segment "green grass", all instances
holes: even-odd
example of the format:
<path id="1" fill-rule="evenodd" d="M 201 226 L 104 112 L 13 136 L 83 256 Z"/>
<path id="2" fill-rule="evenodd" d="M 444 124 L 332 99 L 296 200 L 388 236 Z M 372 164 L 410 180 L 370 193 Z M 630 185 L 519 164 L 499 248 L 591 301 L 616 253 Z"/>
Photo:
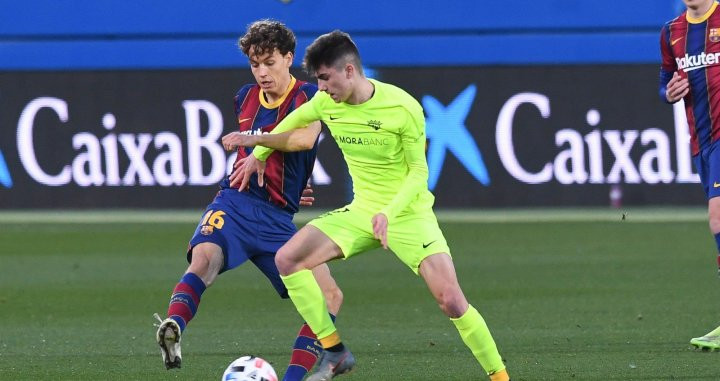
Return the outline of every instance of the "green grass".
<path id="1" fill-rule="evenodd" d="M 720 353 L 706 353 L 691 349 L 687 341 L 719 325 L 720 282 L 715 274 L 713 242 L 701 212 L 675 223 L 672 217 L 682 215 L 672 211 L 663 218 L 605 218 L 512 218 L 499 221 L 466 218 L 442 223 L 466 295 L 487 320 L 514 380 L 716 380 Z M 270 360 L 280 375 L 284 372 L 292 342 L 301 321 L 290 302 L 278 299 L 268 282 L 251 264 L 222 275 L 204 295 L 200 310 L 183 337 L 183 369 L 165 371 L 154 341 L 153 312 L 165 313 L 170 291 L 186 267 L 184 251 L 195 224 L 194 218 L 145 223 L 139 221 L 110 223 L 26 220 L 21 212 L 0 220 L 0 380 L 218 380 L 227 364 L 240 355 L 255 354 Z M 358 367 L 346 380 L 477 380 L 481 371 L 454 328 L 435 305 L 424 284 L 388 252 L 374 251 L 347 261 L 334 262 L 331 267 L 346 297 L 338 322 L 341 334 L 358 359 Z"/>

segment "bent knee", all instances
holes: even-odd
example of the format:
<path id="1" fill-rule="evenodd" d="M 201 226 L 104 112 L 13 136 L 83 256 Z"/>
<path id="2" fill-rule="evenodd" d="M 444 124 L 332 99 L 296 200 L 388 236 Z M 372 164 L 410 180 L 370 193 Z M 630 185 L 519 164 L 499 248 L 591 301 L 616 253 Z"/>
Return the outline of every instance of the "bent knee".
<path id="1" fill-rule="evenodd" d="M 446 316 L 453 318 L 457 318 L 463 315 L 466 311 L 468 307 L 468 303 L 462 293 L 456 292 L 450 291 L 452 292 L 445 292 L 439 297 L 437 301 L 440 308 Z"/>
<path id="2" fill-rule="evenodd" d="M 714 234 L 720 233 L 720 198 L 712 198 L 708 210 L 708 217 L 710 230 Z"/>
<path id="3" fill-rule="evenodd" d="M 290 257 L 290 253 L 283 245 L 277 252 L 275 256 L 275 263 L 278 270 L 281 275 L 285 276 L 290 274 L 295 271 L 296 264 L 294 260 Z"/>
<path id="4" fill-rule="evenodd" d="M 720 216 L 715 216 L 711 215 L 709 218 L 709 226 L 710 230 L 713 234 L 717 234 L 720 233 Z"/>

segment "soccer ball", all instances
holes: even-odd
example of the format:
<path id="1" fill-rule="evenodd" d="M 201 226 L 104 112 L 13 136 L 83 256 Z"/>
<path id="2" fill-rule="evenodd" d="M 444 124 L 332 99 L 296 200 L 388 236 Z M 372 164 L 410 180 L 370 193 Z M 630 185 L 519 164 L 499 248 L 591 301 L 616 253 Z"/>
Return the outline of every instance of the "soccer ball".
<path id="1" fill-rule="evenodd" d="M 271 365 L 266 361 L 261 358 L 253 356 L 244 356 L 235 360 L 228 366 L 223 375 L 221 381 L 277 381 L 278 379 L 276 373 Z"/>

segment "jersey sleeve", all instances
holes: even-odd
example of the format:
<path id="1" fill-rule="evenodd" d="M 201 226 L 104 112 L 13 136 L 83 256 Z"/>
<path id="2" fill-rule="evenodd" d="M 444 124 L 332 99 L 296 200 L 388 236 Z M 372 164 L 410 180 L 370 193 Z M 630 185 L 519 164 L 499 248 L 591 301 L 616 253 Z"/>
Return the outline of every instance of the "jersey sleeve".
<path id="1" fill-rule="evenodd" d="M 242 105 L 247 95 L 253 85 L 248 84 L 243 86 L 236 94 L 234 98 L 234 110 L 236 118 L 240 116 Z"/>
<path id="2" fill-rule="evenodd" d="M 303 104 L 286 116 L 270 133 L 273 134 L 278 134 L 298 128 L 303 128 L 313 122 L 321 119 L 318 110 L 316 101 L 320 97 L 313 97 L 311 100 Z M 274 150 L 273 149 L 261 146 L 256 146 L 253 151 L 253 155 L 260 161 L 265 161 Z"/>
<path id="3" fill-rule="evenodd" d="M 671 49 L 669 24 L 666 24 L 662 29 L 660 35 L 660 49 L 662 60 L 659 77 L 659 92 L 658 94 L 663 102 L 669 103 L 666 97 L 667 84 L 668 84 L 677 68 Z"/>
<path id="4" fill-rule="evenodd" d="M 300 92 L 301 90 L 307 97 L 307 99 L 312 99 L 318 90 L 318 88 L 316 85 L 309 83 L 305 82 L 307 83 L 302 84 L 300 88 Z"/>
<path id="5" fill-rule="evenodd" d="M 399 190 L 389 204 L 379 211 L 387 216 L 389 223 L 401 212 L 423 191 L 427 189 L 428 173 L 428 169 L 425 154 L 426 141 L 425 134 L 425 122 L 421 110 L 411 112 L 409 109 L 406 114 L 407 120 L 405 127 L 401 132 L 401 139 L 404 156 L 408 169 L 408 174 Z"/>

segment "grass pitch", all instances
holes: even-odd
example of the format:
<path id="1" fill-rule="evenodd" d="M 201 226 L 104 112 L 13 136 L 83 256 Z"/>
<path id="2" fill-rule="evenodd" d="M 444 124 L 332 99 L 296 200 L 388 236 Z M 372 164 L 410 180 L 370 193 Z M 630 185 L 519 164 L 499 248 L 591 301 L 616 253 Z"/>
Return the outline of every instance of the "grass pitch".
<path id="1" fill-rule="evenodd" d="M 687 342 L 720 324 L 720 280 L 716 277 L 714 246 L 702 210 L 629 211 L 624 221 L 617 211 L 499 211 L 440 215 L 466 295 L 487 320 L 514 380 L 717 380 L 720 354 L 694 351 Z M 218 380 L 227 364 L 240 355 L 254 354 L 269 360 L 282 378 L 300 319 L 289 301 L 280 300 L 261 274 L 250 264 L 222 275 L 204 295 L 199 310 L 183 336 L 183 369 L 165 371 L 154 341 L 153 312 L 165 313 L 171 290 L 187 266 L 183 255 L 199 214 L 156 214 L 6 213 L 0 214 L 0 380 Z M 337 325 L 359 362 L 355 371 L 342 380 L 482 380 L 481 371 L 452 325 L 437 308 L 422 281 L 389 253 L 380 250 L 330 265 L 346 297 Z"/>

